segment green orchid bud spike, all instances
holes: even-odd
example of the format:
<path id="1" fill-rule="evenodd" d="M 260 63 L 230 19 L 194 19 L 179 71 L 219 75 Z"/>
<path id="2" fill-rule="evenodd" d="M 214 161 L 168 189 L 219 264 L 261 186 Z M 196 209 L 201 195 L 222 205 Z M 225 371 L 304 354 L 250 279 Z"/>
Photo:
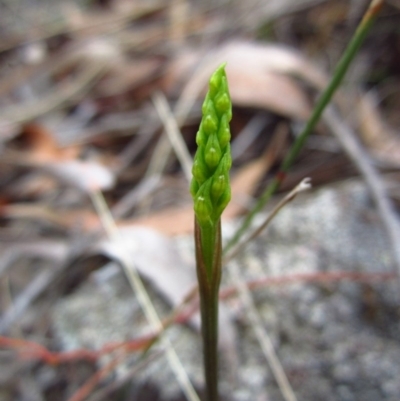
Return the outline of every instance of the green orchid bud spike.
<path id="1" fill-rule="evenodd" d="M 202 108 L 202 120 L 196 138 L 198 148 L 195 157 L 192 171 L 193 175 L 191 186 L 191 192 L 194 200 L 196 217 L 201 227 L 207 224 L 216 224 L 230 199 L 229 169 L 231 165 L 230 144 L 229 146 L 230 137 L 229 122 L 232 116 L 232 109 L 225 69 L 225 64 L 221 64 L 212 75 L 209 82 L 209 90 L 205 98 Z M 207 207 L 200 206 L 198 205 L 207 205 Z"/>
<path id="2" fill-rule="evenodd" d="M 206 386 L 206 401 L 218 401 L 218 354 L 217 350 L 218 330 L 218 294 L 222 270 L 222 254 L 221 215 L 231 198 L 231 192 L 229 178 L 229 171 L 232 163 L 230 149 L 230 132 L 229 123 L 232 117 L 232 108 L 225 71 L 225 63 L 212 74 L 209 83 L 209 89 L 202 106 L 202 118 L 196 140 L 198 148 L 195 155 L 192 171 L 193 177 L 190 186 L 190 190 L 194 200 L 196 267 L 199 287 L 203 343 L 204 367 Z"/>

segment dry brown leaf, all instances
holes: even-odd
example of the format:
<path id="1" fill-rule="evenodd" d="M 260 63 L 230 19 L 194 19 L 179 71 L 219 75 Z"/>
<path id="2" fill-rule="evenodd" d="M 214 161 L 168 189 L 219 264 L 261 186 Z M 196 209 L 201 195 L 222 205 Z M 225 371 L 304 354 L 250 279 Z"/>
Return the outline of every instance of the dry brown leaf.
<path id="1" fill-rule="evenodd" d="M 67 160 L 60 162 L 53 162 L 44 164 L 41 168 L 44 171 L 63 182 L 79 189 L 85 192 L 89 193 L 100 190 L 109 190 L 115 185 L 115 176 L 108 168 L 96 162 L 91 161 Z"/>
<path id="2" fill-rule="evenodd" d="M 125 7 L 114 7 L 107 9 L 107 11 L 97 11 L 84 12 L 72 2 L 65 2 L 63 7 L 66 18 L 67 26 L 63 29 L 70 33 L 74 33 L 78 36 L 82 33 L 85 35 L 91 34 L 92 36 L 99 35 L 110 30 L 114 31 L 116 26 L 121 27 L 130 22 L 162 9 L 165 5 L 161 3 L 151 2 L 128 2 Z"/>
<path id="3" fill-rule="evenodd" d="M 20 219 L 40 220 L 48 224 L 53 224 L 69 230 L 78 229 L 81 231 L 89 232 L 100 228 L 100 220 L 97 214 L 84 209 L 76 210 L 55 210 L 42 205 L 15 203 L 13 204 L 5 204 L 0 206 L 0 216 L 7 218 Z"/>
<path id="4" fill-rule="evenodd" d="M 191 79 L 198 82 L 196 86 L 205 88 L 208 77 L 218 64 L 227 62 L 226 70 L 230 86 L 230 90 L 233 104 L 267 109 L 288 117 L 303 120 L 307 119 L 311 109 L 306 95 L 292 76 L 297 76 L 313 86 L 320 88 L 326 84 L 327 80 L 324 74 L 298 52 L 282 46 L 272 45 L 263 45 L 254 43 L 234 41 L 218 48 L 205 58 L 205 53 L 192 51 L 177 58 L 171 65 L 164 81 L 166 90 L 172 90 L 189 72 L 195 66 L 201 66 Z"/>
<path id="5" fill-rule="evenodd" d="M 80 151 L 80 150 L 77 146 L 73 146 L 66 148 L 61 148 L 57 143 L 54 137 L 48 129 L 43 125 L 36 123 L 28 123 L 23 128 L 23 138 L 27 140 L 28 148 L 25 156 L 32 162 L 41 164 L 50 161 L 58 161 L 72 159 L 77 157 Z"/>
<path id="6" fill-rule="evenodd" d="M 358 105 L 358 115 L 360 127 L 360 133 L 364 142 L 376 157 L 384 161 L 389 162 L 398 167 L 400 163 L 400 137 L 395 134 L 384 122 L 377 106 L 376 101 L 371 93 L 367 93 L 360 97 Z"/>
<path id="7" fill-rule="evenodd" d="M 166 208 L 161 211 L 153 213 L 149 216 L 145 216 L 129 220 L 125 220 L 119 223 L 119 227 L 142 226 L 156 230 L 166 235 L 170 235 L 171 236 L 193 232 L 194 226 L 193 208 L 190 206 L 185 207 L 172 208 Z"/>
<path id="8" fill-rule="evenodd" d="M 55 263 L 63 263 L 70 255 L 70 246 L 66 242 L 59 240 L 44 239 L 36 240 L 37 239 L 28 241 L 27 243 L 21 242 L 9 244 L 5 249 L 2 249 L 2 257 L 0 265 L 0 276 L 19 258 L 23 257 L 38 258 L 48 260 L 50 260 Z"/>
<path id="9" fill-rule="evenodd" d="M 176 248 L 173 240 L 150 228 L 137 226 L 132 227 L 120 227 L 118 234 L 115 238 L 102 241 L 99 246 L 100 251 L 113 259 L 124 262 L 126 260 L 133 263 L 143 277 L 152 283 L 166 298 L 173 305 L 177 305 L 183 301 L 188 292 L 196 282 L 195 269 L 185 265 Z"/>
<path id="10" fill-rule="evenodd" d="M 146 60 L 134 60 L 129 62 L 125 60 L 117 63 L 111 67 L 111 70 L 107 77 L 100 82 L 96 90 L 101 96 L 110 96 L 126 92 L 135 88 L 150 80 L 156 73 L 160 66 L 160 60 L 148 59 Z"/>
<path id="11" fill-rule="evenodd" d="M 252 31 L 254 27 L 263 25 L 268 21 L 274 21 L 283 16 L 288 16 L 294 13 L 319 3 L 326 1 L 327 0 L 270 0 L 266 1 L 254 0 L 248 0 L 245 2 L 236 2 L 235 5 L 237 8 L 238 15 L 241 15 L 241 20 L 242 24 Z"/>
<path id="12" fill-rule="evenodd" d="M 132 268 L 132 264 L 145 279 L 174 307 L 180 305 L 196 284 L 195 266 L 193 258 L 193 266 L 188 266 L 183 259 L 173 240 L 152 229 L 138 226 L 134 227 L 120 228 L 118 234 L 115 238 L 102 241 L 97 246 L 98 250 L 113 259 L 125 264 L 127 268 Z M 228 310 L 221 305 L 219 316 L 220 334 L 219 340 L 221 347 L 225 350 L 235 352 L 235 328 L 231 322 Z M 197 313 L 191 319 L 191 324 L 198 329 L 200 328 L 200 317 Z"/>
<path id="13" fill-rule="evenodd" d="M 25 126 L 23 133 L 25 138 L 27 139 L 28 147 L 24 152 L 17 152 L 13 153 L 10 161 L 13 163 L 36 167 L 66 184 L 70 185 L 88 193 L 99 190 L 107 190 L 113 187 L 115 181 L 115 177 L 111 170 L 95 161 L 82 161 L 76 159 L 80 151 L 79 147 L 75 146 L 66 148 L 60 148 L 50 132 L 44 126 L 34 123 Z"/>
<path id="14" fill-rule="evenodd" d="M 244 70 L 240 65 L 227 68 L 228 79 L 234 84 L 230 85 L 232 99 L 234 104 L 239 106 L 263 108 L 270 110 L 278 114 L 298 119 L 304 120 L 308 117 L 310 110 L 307 100 L 304 94 L 294 82 L 291 78 L 273 73 L 265 72 L 258 74 L 244 74 Z"/>

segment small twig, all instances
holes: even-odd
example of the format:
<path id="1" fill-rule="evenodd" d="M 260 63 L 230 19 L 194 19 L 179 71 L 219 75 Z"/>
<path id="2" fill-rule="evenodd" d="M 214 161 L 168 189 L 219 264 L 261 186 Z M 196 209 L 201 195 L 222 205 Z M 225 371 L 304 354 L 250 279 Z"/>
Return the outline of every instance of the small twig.
<path id="1" fill-rule="evenodd" d="M 252 232 L 246 239 L 241 242 L 227 255 L 223 259 L 223 264 L 225 264 L 231 260 L 238 255 L 238 253 L 242 251 L 245 246 L 258 236 L 265 230 L 272 220 L 278 213 L 281 209 L 295 198 L 298 194 L 311 188 L 310 178 L 305 178 L 288 194 L 279 202 L 269 214 L 266 218 L 263 223 Z"/>
<path id="2" fill-rule="evenodd" d="M 163 331 L 163 324 L 155 309 L 140 277 L 135 266 L 123 250 L 121 250 L 121 256 L 120 261 L 123 267 L 125 273 L 131 286 L 134 290 L 138 300 L 147 319 L 157 334 Z M 167 358 L 181 388 L 189 401 L 200 401 L 197 394 L 192 385 L 182 364 L 169 339 L 162 335 L 160 341 L 166 352 Z M 111 239 L 120 237 L 119 231 L 105 201 L 101 192 L 96 192 L 91 194 L 92 201 L 97 211 L 109 238 Z"/>
<path id="3" fill-rule="evenodd" d="M 246 315 L 250 322 L 264 355 L 267 360 L 283 396 L 286 401 L 297 401 L 295 394 L 285 373 L 281 363 L 276 353 L 269 335 L 263 327 L 261 318 L 256 308 L 248 288 L 240 275 L 238 266 L 236 262 L 233 262 L 227 270 L 233 281 L 238 294 L 246 310 Z"/>
<path id="4" fill-rule="evenodd" d="M 126 383 L 131 380 L 134 376 L 144 369 L 147 365 L 153 362 L 162 355 L 162 350 L 158 350 L 149 355 L 144 359 L 133 366 L 124 376 L 119 378 L 115 381 L 106 386 L 104 389 L 100 390 L 91 397 L 89 401 L 98 401 L 102 400 L 106 398 L 112 399 L 108 397 L 117 389 L 121 387 Z"/>
<path id="5" fill-rule="evenodd" d="M 290 274 L 273 277 L 270 276 L 249 281 L 246 283 L 247 287 L 251 290 L 279 285 L 288 285 L 300 283 L 329 283 L 345 281 L 350 281 L 360 283 L 373 283 L 381 281 L 390 281 L 397 276 L 393 273 L 363 273 L 339 271 L 333 271 L 326 273 L 310 273 Z M 234 286 L 225 288 L 220 291 L 220 299 L 225 299 L 234 295 L 237 294 L 237 288 Z"/>
<path id="6" fill-rule="evenodd" d="M 5 333 L 10 327 L 27 309 L 49 286 L 66 266 L 65 260 L 62 263 L 50 269 L 49 268 L 39 273 L 16 298 L 0 319 L 0 334 Z"/>
<path id="7" fill-rule="evenodd" d="M 11 325 L 13 323 L 22 315 L 31 303 L 31 302 L 39 296 L 54 278 L 56 274 L 54 270 L 47 269 L 36 276 L 30 283 L 18 296 L 13 302 L 9 308 L 3 315 L 0 321 L 0 333 L 3 333 L 7 331 Z"/>
<path id="8" fill-rule="evenodd" d="M 214 63 L 213 52 L 203 58 L 202 61 L 182 91 L 180 96 L 178 99 L 173 112 L 178 127 L 182 126 L 196 102 L 199 95 L 206 85 Z M 154 152 L 146 176 L 154 174 L 160 174 L 165 167 L 170 156 L 172 147 L 169 139 L 163 135 L 160 139 Z"/>
<path id="9" fill-rule="evenodd" d="M 4 110 L 0 115 L 0 121 L 3 121 L 2 125 L 6 126 L 31 120 L 52 110 L 60 106 L 81 94 L 97 79 L 105 72 L 108 67 L 109 63 L 97 61 L 92 63 L 85 67 L 78 78 L 72 83 L 58 89 L 44 96 L 39 100 L 25 104 L 11 106 Z"/>
<path id="10" fill-rule="evenodd" d="M 157 338 L 157 335 L 147 335 L 136 339 L 114 343 L 107 343 L 100 350 L 82 349 L 78 349 L 71 351 L 57 352 L 53 352 L 38 343 L 20 338 L 16 338 L 0 336 L 0 347 L 12 349 L 23 359 L 29 359 L 38 360 L 51 365 L 59 365 L 67 363 L 74 362 L 81 360 L 92 362 L 97 362 L 102 356 L 111 354 L 122 351 L 129 353 L 146 350 Z"/>
<path id="11" fill-rule="evenodd" d="M 159 3 L 151 4 L 144 6 L 136 7 L 128 12 L 124 12 L 123 14 L 112 15 L 106 19 L 97 20 L 92 18 L 90 19 L 94 20 L 90 23 L 86 23 L 77 27 L 60 24 L 52 27 L 52 29 L 28 39 L 21 39 L 21 40 L 5 42 L 0 45 L 0 53 L 18 46 L 26 45 L 32 43 L 49 39 L 57 35 L 88 31 L 90 32 L 95 28 L 100 28 L 102 34 L 104 30 L 108 30 L 110 27 L 121 26 L 126 22 L 130 20 L 138 19 L 155 11 L 160 10 L 166 6 L 161 2 Z"/>
<path id="12" fill-rule="evenodd" d="M 191 173 L 192 159 L 184 141 L 176 120 L 171 112 L 167 101 L 165 97 L 161 92 L 157 91 L 152 97 L 153 102 L 156 109 L 163 124 L 171 144 L 181 165 L 186 178 L 190 182 L 192 174 Z"/>
<path id="13" fill-rule="evenodd" d="M 189 4 L 188 4 L 187 0 L 174 0 L 169 3 L 169 9 L 170 41 L 173 45 L 178 46 L 183 46 L 185 37 L 186 37 L 188 29 Z"/>
<path id="14" fill-rule="evenodd" d="M 260 134 L 265 127 L 268 121 L 268 117 L 264 114 L 266 113 L 259 112 L 251 119 L 232 142 L 231 147 L 231 151 L 233 160 L 235 160 L 248 150 L 249 147 Z"/>
<path id="15" fill-rule="evenodd" d="M 136 205 L 160 187 L 162 180 L 160 176 L 152 176 L 148 178 L 143 180 L 117 202 L 113 207 L 111 211 L 113 216 L 118 219 L 122 218 Z"/>
<path id="16" fill-rule="evenodd" d="M 79 360 L 96 361 L 101 357 L 122 349 L 129 353 L 133 352 L 142 351 L 157 339 L 160 333 L 149 335 L 122 342 L 105 344 L 101 349 L 96 351 L 85 349 L 78 349 L 73 351 L 59 352 L 53 352 L 38 343 L 24 339 L 0 336 L 0 348 L 11 349 L 17 352 L 21 358 L 27 358 L 37 360 L 52 365 L 57 365 L 72 362 Z M 288 285 L 301 283 L 316 284 L 322 284 L 349 281 L 357 283 L 367 283 L 371 284 L 384 281 L 390 281 L 397 277 L 395 273 L 365 273 L 341 271 L 333 271 L 326 273 L 311 273 L 289 274 L 274 277 L 268 276 L 250 280 L 244 283 L 248 290 L 252 291 L 263 288 L 275 286 Z M 164 331 L 170 325 L 174 323 L 182 324 L 187 322 L 198 310 L 199 306 L 198 300 L 191 298 L 186 300 L 187 307 L 182 306 L 178 306 L 170 316 L 164 319 L 163 326 Z M 238 293 L 238 287 L 234 285 L 223 288 L 218 295 L 221 301 L 234 296 Z"/>
<path id="17" fill-rule="evenodd" d="M 149 120 L 142 121 L 143 126 L 139 129 L 138 134 L 138 138 L 132 139 L 118 156 L 117 163 L 113 168 L 113 172 L 118 175 L 126 169 L 138 156 L 142 154 L 145 149 L 154 139 L 157 127 L 157 124 L 151 124 Z"/>
<path id="18" fill-rule="evenodd" d="M 164 169 L 168 162 L 171 151 L 171 145 L 169 140 L 166 135 L 162 135 L 159 139 L 155 148 L 153 152 L 146 172 L 143 179 L 147 179 L 153 176 L 161 176 Z"/>
<path id="19" fill-rule="evenodd" d="M 125 354 L 120 354 L 112 359 L 111 361 L 104 366 L 89 378 L 67 401 L 82 401 L 89 396 L 98 383 L 110 374 L 121 362 L 126 356 Z"/>

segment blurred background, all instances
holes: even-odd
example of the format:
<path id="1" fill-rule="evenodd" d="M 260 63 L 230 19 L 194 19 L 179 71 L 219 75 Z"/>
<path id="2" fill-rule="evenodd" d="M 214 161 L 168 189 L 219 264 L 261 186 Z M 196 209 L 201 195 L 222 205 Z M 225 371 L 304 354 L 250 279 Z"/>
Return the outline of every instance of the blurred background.
<path id="1" fill-rule="evenodd" d="M 0 346 L 0 400 L 99 400 L 112 396 L 115 400 L 183 399 L 167 362 L 161 365 L 162 347 L 150 352 L 142 368 L 137 368 L 150 329 L 120 266 L 126 263 L 120 247 L 129 246 L 129 259 L 141 275 L 161 317 L 166 317 L 182 300 L 194 282 L 192 251 L 193 215 L 188 185 L 202 103 L 210 73 L 225 61 L 233 105 L 232 134 L 232 202 L 224 214 L 227 236 L 232 234 L 236 220 L 249 210 L 275 173 L 294 139 L 298 136 L 370 2 L 363 0 L 136 1 L 132 0 L 0 0 Z M 334 100 L 335 113 L 318 124 L 282 185 L 278 197 L 309 176 L 318 192 L 305 200 L 307 206 L 291 209 L 272 231 L 276 254 L 267 250 L 267 239 L 259 239 L 238 262 L 244 278 L 262 287 L 270 276 L 292 275 L 295 286 L 254 291 L 261 326 L 270 333 L 298 400 L 400 400 L 399 304 L 394 251 L 381 220 L 398 220 L 400 148 L 400 0 L 387 0 Z M 231 295 L 222 314 L 227 323 L 223 366 L 236 364 L 237 369 L 222 368 L 222 400 L 289 400 L 261 355 L 240 297 Z M 171 330 L 172 339 L 183 347 L 178 354 L 197 390 L 202 387 L 198 324 L 192 319 L 190 328 L 176 324 Z M 343 147 L 342 136 L 351 135 L 360 146 L 361 156 L 375 166 L 392 214 L 383 217 L 363 185 L 358 160 Z M 120 353 L 106 346 L 117 341 L 123 346 Z M 115 227 L 122 232 L 118 240 L 109 237 Z M 235 279 L 226 277 L 225 286 L 235 286 Z M 325 284 L 300 284 L 322 278 Z M 180 318 L 180 324 L 190 321 L 190 314 Z"/>

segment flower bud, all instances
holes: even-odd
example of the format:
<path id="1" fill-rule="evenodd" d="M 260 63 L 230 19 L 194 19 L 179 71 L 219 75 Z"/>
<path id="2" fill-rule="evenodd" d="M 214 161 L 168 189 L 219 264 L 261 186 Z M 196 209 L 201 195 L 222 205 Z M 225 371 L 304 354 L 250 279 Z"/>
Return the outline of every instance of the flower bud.
<path id="1" fill-rule="evenodd" d="M 218 201 L 218 200 L 229 185 L 229 174 L 228 174 L 231 164 L 231 159 L 229 150 L 225 153 L 213 175 L 211 189 L 211 196 L 214 203 Z"/>
<path id="2" fill-rule="evenodd" d="M 227 174 L 221 174 L 219 175 L 214 175 L 212 182 L 211 191 L 211 196 L 214 203 L 217 202 L 220 197 L 229 185 L 229 179 Z"/>
<path id="3" fill-rule="evenodd" d="M 230 113 L 231 111 L 231 102 L 229 97 L 227 93 L 221 93 L 221 94 L 217 96 L 215 104 L 215 106 L 217 113 L 221 116 L 226 113 Z"/>
<path id="4" fill-rule="evenodd" d="M 202 156 L 202 150 L 200 147 L 196 153 L 196 154 L 192 168 L 192 173 L 194 178 L 200 185 L 204 183 L 208 178 L 210 174 L 206 164 Z"/>
<path id="5" fill-rule="evenodd" d="M 215 208 L 215 213 L 219 216 L 221 215 L 223 211 L 226 207 L 231 199 L 231 190 L 230 186 L 227 186 L 226 190 L 223 192 L 216 204 L 214 208 Z"/>
<path id="6" fill-rule="evenodd" d="M 221 146 L 221 148 L 226 148 L 225 147 L 230 141 L 231 137 L 229 125 L 229 120 L 226 115 L 223 115 L 220 120 L 220 124 L 218 132 L 218 139 Z"/>
<path id="7" fill-rule="evenodd" d="M 214 170 L 218 165 L 221 159 L 221 150 L 220 145 L 218 139 L 216 135 L 210 135 L 207 142 L 204 153 L 204 158 L 207 165 L 211 170 Z"/>
<path id="8" fill-rule="evenodd" d="M 203 147 L 206 145 L 208 136 L 207 135 L 200 125 L 200 128 L 196 135 L 196 143 L 198 147 Z"/>
<path id="9" fill-rule="evenodd" d="M 203 117 L 203 120 L 201 125 L 203 130 L 204 130 L 205 134 L 210 135 L 216 133 L 216 132 L 218 128 L 218 119 L 212 115 L 210 114 L 206 115 L 208 116 Z"/>
<path id="10" fill-rule="evenodd" d="M 201 225 L 208 224 L 212 222 L 213 210 L 214 208 L 210 198 L 210 185 L 207 183 L 201 187 L 197 193 L 194 199 L 194 208 L 195 214 L 200 224 Z"/>

